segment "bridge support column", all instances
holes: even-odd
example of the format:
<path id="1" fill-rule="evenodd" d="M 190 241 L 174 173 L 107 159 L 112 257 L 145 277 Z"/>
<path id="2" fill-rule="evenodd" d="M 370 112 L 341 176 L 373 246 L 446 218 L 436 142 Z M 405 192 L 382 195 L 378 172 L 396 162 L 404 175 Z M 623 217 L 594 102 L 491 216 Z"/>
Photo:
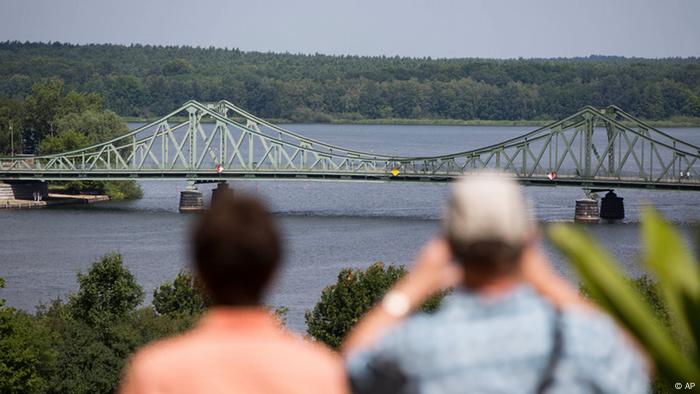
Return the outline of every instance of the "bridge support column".
<path id="1" fill-rule="evenodd" d="M 217 188 L 212 191 L 211 203 L 214 204 L 216 200 L 222 197 L 227 194 L 233 194 L 233 189 L 230 188 L 228 183 L 225 181 L 221 182 L 219 182 Z"/>
<path id="2" fill-rule="evenodd" d="M 617 196 L 614 191 L 610 190 L 606 194 L 601 200 L 600 213 L 600 218 L 609 221 L 618 221 L 624 219 L 625 217 L 623 198 Z"/>
<path id="3" fill-rule="evenodd" d="M 201 212 L 204 208 L 203 200 L 202 196 L 202 192 L 197 189 L 194 181 L 188 181 L 188 185 L 186 189 L 180 192 L 179 210 L 181 213 L 194 212 Z"/>
<path id="4" fill-rule="evenodd" d="M 577 199 L 576 202 L 575 212 L 575 216 L 574 220 L 578 223 L 598 223 L 600 218 L 598 204 L 597 200 L 590 198 L 585 198 L 581 199 Z"/>
<path id="5" fill-rule="evenodd" d="M 625 218 L 623 198 L 617 196 L 612 189 L 597 189 L 583 188 L 587 198 L 576 200 L 575 219 L 576 222 L 591 223 L 597 223 L 601 218 L 606 222 L 616 222 Z M 598 193 L 607 192 L 601 200 L 599 209 L 598 200 Z"/>
<path id="6" fill-rule="evenodd" d="M 578 223 L 598 223 L 600 218 L 598 200 L 597 190 L 593 189 L 584 188 L 585 198 L 579 199 L 576 200 L 574 221 Z"/>

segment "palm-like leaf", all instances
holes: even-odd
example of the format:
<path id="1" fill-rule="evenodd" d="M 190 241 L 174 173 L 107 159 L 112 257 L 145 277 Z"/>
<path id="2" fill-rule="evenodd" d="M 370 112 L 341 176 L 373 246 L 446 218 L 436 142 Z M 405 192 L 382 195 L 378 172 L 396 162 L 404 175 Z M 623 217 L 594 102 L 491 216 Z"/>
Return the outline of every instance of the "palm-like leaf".
<path id="1" fill-rule="evenodd" d="M 641 298 L 628 282 L 611 255 L 580 230 L 571 225 L 557 224 L 550 227 L 549 236 L 554 243 L 573 264 L 577 270 L 583 283 L 600 303 L 602 307 L 608 310 L 639 342 L 649 353 L 661 374 L 676 381 L 698 381 L 700 377 L 700 370 L 672 339 L 672 334 L 655 319 L 652 310 Z"/>
<path id="2" fill-rule="evenodd" d="M 642 213 L 642 238 L 644 246 L 644 260 L 647 266 L 656 274 L 663 297 L 670 311 L 676 332 L 681 336 L 681 344 L 688 349 L 693 349 L 696 357 L 698 353 L 698 345 L 700 341 L 700 268 L 694 259 L 689 248 L 682 240 L 681 235 L 652 208 L 646 208 Z"/>

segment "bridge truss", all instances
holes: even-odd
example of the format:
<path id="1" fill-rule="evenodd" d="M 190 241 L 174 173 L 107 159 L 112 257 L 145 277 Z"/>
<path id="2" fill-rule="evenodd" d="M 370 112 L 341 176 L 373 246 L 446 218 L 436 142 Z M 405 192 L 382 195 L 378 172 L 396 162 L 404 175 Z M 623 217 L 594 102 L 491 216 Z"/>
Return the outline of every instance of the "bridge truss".
<path id="1" fill-rule="evenodd" d="M 650 126 L 615 106 L 600 109 L 586 107 L 572 115 L 517 137 L 488 146 L 439 156 L 415 157 L 376 154 L 343 148 L 302 136 L 259 118 L 227 101 L 206 104 L 190 101 L 168 115 L 111 140 L 85 148 L 53 155 L 0 158 L 0 180 L 44 180 L 168 178 L 202 181 L 249 178 L 385 181 L 448 181 L 463 174 L 488 169 L 498 169 L 512 174 L 524 183 L 592 187 L 640 187 L 700 190 L 700 147 L 676 138 Z"/>

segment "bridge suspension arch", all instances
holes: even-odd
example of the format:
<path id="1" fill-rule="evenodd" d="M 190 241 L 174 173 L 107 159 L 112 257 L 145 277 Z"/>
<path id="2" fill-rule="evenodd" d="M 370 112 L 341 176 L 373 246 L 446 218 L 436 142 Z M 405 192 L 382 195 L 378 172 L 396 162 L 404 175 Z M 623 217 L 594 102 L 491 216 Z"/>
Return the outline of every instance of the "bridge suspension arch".
<path id="1" fill-rule="evenodd" d="M 590 187 L 633 187 L 700 190 L 700 147 L 672 136 L 647 124 L 615 106 L 598 109 L 588 106 L 569 116 L 519 136 L 484 147 L 436 156 L 396 156 L 348 149 L 303 136 L 260 118 L 225 100 L 215 103 L 189 102 L 157 120 L 139 127 L 120 137 L 81 149 L 50 155 L 0 158 L 0 180 L 139 179 L 183 179 L 203 181 L 243 178 L 445 182 L 463 174 L 488 169 L 496 169 L 510 173 L 524 183 L 566 185 Z"/>

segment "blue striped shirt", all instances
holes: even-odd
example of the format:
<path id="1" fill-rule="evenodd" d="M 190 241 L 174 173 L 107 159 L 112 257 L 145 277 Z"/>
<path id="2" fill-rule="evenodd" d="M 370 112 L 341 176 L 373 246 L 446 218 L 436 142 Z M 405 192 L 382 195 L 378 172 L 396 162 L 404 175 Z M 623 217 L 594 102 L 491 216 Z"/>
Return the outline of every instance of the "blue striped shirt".
<path id="1" fill-rule="evenodd" d="M 553 368 L 548 368 L 553 351 L 557 314 L 552 306 L 528 286 L 521 285 L 508 294 L 497 299 L 487 299 L 464 290 L 457 291 L 447 299 L 441 310 L 432 315 L 419 314 L 387 333 L 372 349 L 356 353 L 348 361 L 348 372 L 356 392 L 457 393 L 535 393 L 545 374 L 551 371 L 552 381 L 546 393 L 646 393 L 649 389 L 649 382 L 642 358 L 610 318 L 597 312 L 581 310 L 566 310 L 559 315 L 561 352 Z"/>

